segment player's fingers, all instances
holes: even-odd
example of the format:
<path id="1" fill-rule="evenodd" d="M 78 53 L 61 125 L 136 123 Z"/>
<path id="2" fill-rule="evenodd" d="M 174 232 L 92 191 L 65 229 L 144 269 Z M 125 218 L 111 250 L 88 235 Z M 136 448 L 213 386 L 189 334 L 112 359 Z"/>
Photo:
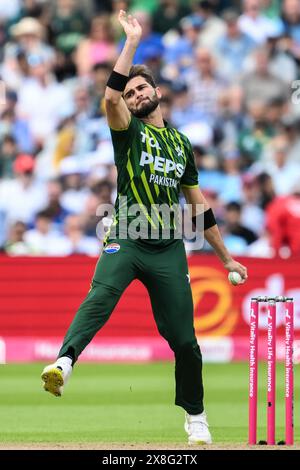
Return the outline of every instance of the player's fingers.
<path id="1" fill-rule="evenodd" d="M 121 11 L 118 18 L 120 24 L 121 24 L 123 28 L 125 27 L 127 23 L 126 18 L 126 14 L 124 13 L 125 14 L 121 14 Z"/>
<path id="2" fill-rule="evenodd" d="M 246 267 L 240 264 L 240 273 L 243 279 L 246 280 L 248 278 L 247 269 Z"/>
<path id="3" fill-rule="evenodd" d="M 244 266 L 239 263 L 235 263 L 233 271 L 235 271 L 239 273 L 243 280 L 246 280 L 247 278 L 247 270 Z"/>

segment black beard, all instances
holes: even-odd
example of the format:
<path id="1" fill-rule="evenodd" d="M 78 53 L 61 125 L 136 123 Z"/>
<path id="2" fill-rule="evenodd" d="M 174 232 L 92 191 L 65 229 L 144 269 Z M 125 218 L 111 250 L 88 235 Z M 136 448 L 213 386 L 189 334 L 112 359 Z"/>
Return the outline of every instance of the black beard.
<path id="1" fill-rule="evenodd" d="M 147 101 L 146 99 L 145 102 L 140 109 L 134 110 L 130 110 L 135 117 L 140 118 L 144 118 L 148 116 L 150 114 L 157 108 L 159 104 L 159 100 L 157 96 L 155 95 L 153 99 L 151 101 L 150 97 Z"/>

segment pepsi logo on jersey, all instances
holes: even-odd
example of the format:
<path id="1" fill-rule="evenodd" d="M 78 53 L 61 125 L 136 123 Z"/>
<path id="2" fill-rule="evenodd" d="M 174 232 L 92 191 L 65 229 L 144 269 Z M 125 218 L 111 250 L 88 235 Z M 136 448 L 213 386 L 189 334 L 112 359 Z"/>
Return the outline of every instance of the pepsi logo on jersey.
<path id="1" fill-rule="evenodd" d="M 108 254 L 113 254 L 119 251 L 120 249 L 120 245 L 117 243 L 111 243 L 104 248 L 104 252 L 106 252 Z"/>

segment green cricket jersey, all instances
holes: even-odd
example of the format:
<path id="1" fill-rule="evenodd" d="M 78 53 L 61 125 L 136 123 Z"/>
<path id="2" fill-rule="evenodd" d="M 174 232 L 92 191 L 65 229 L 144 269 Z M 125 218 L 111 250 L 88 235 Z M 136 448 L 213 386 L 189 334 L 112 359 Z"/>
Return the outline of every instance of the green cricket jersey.
<path id="1" fill-rule="evenodd" d="M 124 130 L 111 130 L 115 162 L 118 171 L 117 184 L 118 195 L 115 206 L 115 217 L 114 224 L 117 231 L 126 216 L 127 226 L 137 217 L 136 211 L 131 212 L 132 208 L 140 207 L 140 214 L 147 225 L 147 230 L 166 229 L 166 220 L 159 211 L 158 206 L 165 204 L 168 208 L 179 204 L 180 187 L 198 187 L 198 175 L 191 145 L 187 137 L 174 128 L 167 126 L 162 128 L 158 128 L 132 116 L 128 128 Z M 175 229 L 176 221 L 171 217 L 167 224 L 171 230 Z"/>

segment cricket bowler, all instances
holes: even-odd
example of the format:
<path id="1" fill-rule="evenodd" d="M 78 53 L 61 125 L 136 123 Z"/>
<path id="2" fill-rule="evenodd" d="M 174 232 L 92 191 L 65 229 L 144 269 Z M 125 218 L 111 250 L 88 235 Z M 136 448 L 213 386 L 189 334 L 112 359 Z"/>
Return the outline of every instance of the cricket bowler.
<path id="1" fill-rule="evenodd" d="M 175 356 L 175 379 L 176 385 L 175 404 L 185 409 L 185 427 L 190 445 L 211 444 L 212 440 L 203 403 L 202 362 L 201 352 L 196 338 L 193 323 L 193 305 L 186 254 L 182 238 L 176 236 L 176 216 L 167 218 L 158 212 L 157 206 L 163 205 L 170 208 L 179 204 L 179 195 L 182 190 L 187 203 L 191 205 L 193 223 L 197 228 L 197 220 L 203 220 L 204 237 L 212 247 L 226 270 L 239 273 L 244 283 L 247 278 L 247 270 L 243 265 L 232 259 L 223 242 L 213 214 L 198 185 L 198 176 L 191 145 L 187 137 L 164 121 L 160 107 L 161 91 L 156 85 L 149 69 L 142 65 L 131 65 L 142 34 L 141 26 L 134 17 L 121 10 L 119 14 L 119 20 L 126 35 L 126 41 L 108 81 L 105 93 L 105 104 L 108 123 L 111 131 L 115 163 L 118 172 L 117 183 L 118 195 L 116 200 L 114 221 L 104 243 L 103 251 L 97 263 L 90 290 L 80 307 L 67 333 L 55 363 L 45 367 L 42 376 L 45 390 L 57 396 L 61 396 L 63 389 L 79 356 L 95 335 L 107 322 L 123 292 L 134 279 L 140 280 L 145 286 L 150 296 L 153 313 L 159 333 L 166 339 Z M 136 236 L 134 205 L 140 209 L 140 216 L 145 222 L 140 232 L 140 236 Z M 170 236 L 164 236 L 167 230 Z"/>

